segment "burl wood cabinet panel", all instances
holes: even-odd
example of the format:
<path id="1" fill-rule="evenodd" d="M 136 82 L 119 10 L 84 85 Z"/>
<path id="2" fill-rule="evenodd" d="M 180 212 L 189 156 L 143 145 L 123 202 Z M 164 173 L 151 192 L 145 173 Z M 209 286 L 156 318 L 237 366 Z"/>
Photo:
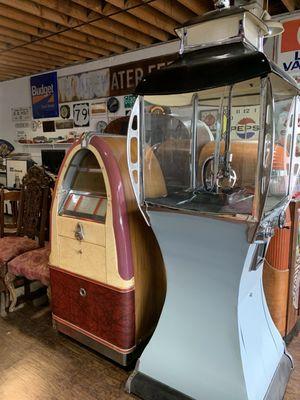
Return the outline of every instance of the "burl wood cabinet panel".
<path id="1" fill-rule="evenodd" d="M 75 276 L 55 269 L 51 269 L 52 309 L 54 315 L 118 347 L 122 349 L 131 349 L 135 345 L 134 290 L 124 292 L 84 279 Z"/>

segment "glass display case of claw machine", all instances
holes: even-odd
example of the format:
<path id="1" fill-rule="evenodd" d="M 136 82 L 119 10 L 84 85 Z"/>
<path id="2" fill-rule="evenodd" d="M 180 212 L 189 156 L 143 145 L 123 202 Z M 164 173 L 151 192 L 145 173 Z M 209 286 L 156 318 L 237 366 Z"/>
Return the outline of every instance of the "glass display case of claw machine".
<path id="1" fill-rule="evenodd" d="M 128 134 L 128 160 L 132 183 L 142 213 L 154 231 L 162 252 L 167 273 L 167 296 L 158 325 L 127 384 L 127 391 L 147 400 L 162 398 L 170 399 L 251 400 L 282 400 L 292 367 L 291 357 L 286 353 L 284 343 L 271 318 L 265 300 L 262 282 L 262 266 L 269 240 L 277 226 L 283 227 L 285 223 L 285 210 L 290 199 L 294 166 L 294 140 L 297 87 L 294 81 L 267 59 L 261 48 L 261 35 L 268 35 L 268 29 L 262 20 L 247 9 L 234 8 L 210 13 L 184 26 L 178 33 L 181 39 L 181 54 L 178 60 L 163 70 L 147 75 L 137 87 L 138 97 L 131 115 Z M 277 123 L 283 104 L 287 111 L 287 130 L 283 137 Z M 156 105 L 166 110 L 159 120 L 150 110 Z M 132 160 L 132 150 L 138 146 L 138 160 Z M 226 36 L 222 39 L 216 36 L 222 33 Z M 237 33 L 233 40 L 234 28 Z"/>

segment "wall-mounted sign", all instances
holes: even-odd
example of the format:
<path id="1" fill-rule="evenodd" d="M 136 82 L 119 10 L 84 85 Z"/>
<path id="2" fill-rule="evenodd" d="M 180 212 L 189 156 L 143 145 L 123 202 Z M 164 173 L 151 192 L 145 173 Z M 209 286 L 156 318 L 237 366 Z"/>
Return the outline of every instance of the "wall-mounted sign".
<path id="1" fill-rule="evenodd" d="M 200 120 L 204 122 L 209 128 L 212 133 L 214 134 L 216 133 L 218 117 L 218 113 L 219 113 L 218 109 L 210 109 L 208 110 L 204 110 L 200 111 Z"/>
<path id="2" fill-rule="evenodd" d="M 42 122 L 37 120 L 33 120 L 31 126 L 32 131 L 35 132 L 42 127 Z"/>
<path id="3" fill-rule="evenodd" d="M 57 117 L 59 114 L 58 98 L 57 83 L 57 73 L 55 72 L 35 76 L 30 78 L 31 93 L 32 101 L 32 111 L 34 119 L 44 118 L 48 118 Z"/>
<path id="4" fill-rule="evenodd" d="M 84 127 L 89 126 L 90 119 L 89 108 L 89 103 L 78 103 L 73 105 L 73 112 L 74 126 L 77 127 Z"/>
<path id="5" fill-rule="evenodd" d="M 59 96 L 59 102 L 67 102 L 84 100 L 88 100 L 96 98 L 107 97 L 109 94 L 109 68 L 104 68 L 106 69 L 97 70 L 79 74 L 62 77 L 58 78 Z"/>
<path id="6" fill-rule="evenodd" d="M 260 128 L 259 124 L 259 120 L 260 110 L 258 106 L 248 106 L 246 107 L 232 107 L 232 114 L 231 129 L 233 134 L 233 138 L 242 139 L 248 139 L 257 140 L 259 135 Z"/>
<path id="7" fill-rule="evenodd" d="M 110 68 L 110 96 L 115 96 L 128 94 L 133 93 L 137 85 L 141 80 L 144 75 L 164 67 L 173 61 L 174 61 L 177 56 L 176 53 L 168 56 L 158 57 L 126 64 L 120 65 Z"/>
<path id="8" fill-rule="evenodd" d="M 56 120 L 55 123 L 56 130 L 63 129 L 72 129 L 74 126 L 74 121 L 71 119 L 64 119 L 62 120 Z"/>
<path id="9" fill-rule="evenodd" d="M 114 113 L 118 111 L 120 106 L 119 100 L 116 97 L 112 97 L 108 99 L 107 104 L 108 111 L 111 113 Z"/>
<path id="10" fill-rule="evenodd" d="M 300 82 L 300 15 L 296 13 L 296 15 L 285 20 L 281 21 L 284 27 L 284 31 L 280 38 L 278 38 L 277 43 L 277 64 L 283 69 L 296 79 L 299 84 Z"/>
<path id="11" fill-rule="evenodd" d="M 19 122 L 15 123 L 15 128 L 17 129 L 28 128 L 32 125 L 31 124 L 28 120 L 28 122 Z"/>
<path id="12" fill-rule="evenodd" d="M 130 94 L 129 95 L 125 95 L 124 98 L 124 108 L 127 109 L 129 108 L 133 108 L 135 101 L 137 97 L 137 96 Z"/>
<path id="13" fill-rule="evenodd" d="M 12 120 L 13 122 L 24 121 L 29 121 L 31 118 L 31 107 L 20 107 L 16 108 L 12 108 L 11 110 L 12 114 Z"/>
<path id="14" fill-rule="evenodd" d="M 14 150 L 14 146 L 9 142 L 3 139 L 0 139 L 0 156 L 3 158 L 7 157 L 7 155 L 8 155 Z"/>
<path id="15" fill-rule="evenodd" d="M 68 105 L 61 105 L 60 110 L 60 114 L 61 118 L 66 119 L 70 118 L 70 106 Z"/>
<path id="16" fill-rule="evenodd" d="M 103 102 L 92 103 L 91 106 L 91 116 L 94 117 L 98 116 L 99 115 L 105 114 L 107 111 L 107 107 L 106 102 L 103 101 Z"/>
<path id="17" fill-rule="evenodd" d="M 102 120 L 100 121 L 98 121 L 96 125 L 96 129 L 97 133 L 103 133 L 105 129 L 107 126 L 107 122 Z"/>
<path id="18" fill-rule="evenodd" d="M 52 120 L 48 121 L 44 121 L 42 122 L 43 130 L 44 133 L 51 132 L 55 132 L 55 122 L 54 120 L 50 121 Z"/>

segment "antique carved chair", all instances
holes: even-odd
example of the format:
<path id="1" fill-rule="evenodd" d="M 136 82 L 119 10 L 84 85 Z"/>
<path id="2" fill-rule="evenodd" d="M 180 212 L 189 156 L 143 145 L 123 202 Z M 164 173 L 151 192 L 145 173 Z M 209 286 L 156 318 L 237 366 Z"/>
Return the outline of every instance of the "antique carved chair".
<path id="1" fill-rule="evenodd" d="M 17 230 L 16 236 L 7 236 L 0 239 L 0 265 L 1 277 L 5 276 L 5 284 L 10 293 L 11 299 L 16 301 L 16 296 L 14 284 L 15 275 L 13 271 L 8 271 L 8 266 L 10 262 L 17 257 L 27 252 L 44 247 L 48 227 L 47 222 L 49 214 L 50 189 L 53 184 L 52 180 L 45 172 L 43 168 L 37 166 L 33 166 L 24 177 L 22 181 L 18 219 Z"/>
<path id="2" fill-rule="evenodd" d="M 0 191 L 0 238 L 9 235 L 15 235 L 17 230 L 17 223 L 18 213 L 20 198 L 20 191 L 8 191 L 1 188 Z M 5 308 L 8 302 L 7 289 L 4 283 L 4 277 L 3 273 L 6 271 L 0 271 L 0 293 L 1 297 L 0 302 L 1 308 L 0 312 L 1 316 L 5 316 L 6 314 Z M 9 202 L 11 209 L 12 214 L 9 221 L 6 221 L 5 214 L 5 208 L 6 202 Z"/>
<path id="3" fill-rule="evenodd" d="M 21 193 L 19 190 L 13 190 L 9 191 L 2 188 L 0 190 L 0 238 L 3 238 L 5 236 L 12 235 L 16 234 L 17 230 L 18 213 Z M 11 208 L 11 215 L 8 221 L 6 221 L 5 216 L 5 206 L 8 201 Z"/>

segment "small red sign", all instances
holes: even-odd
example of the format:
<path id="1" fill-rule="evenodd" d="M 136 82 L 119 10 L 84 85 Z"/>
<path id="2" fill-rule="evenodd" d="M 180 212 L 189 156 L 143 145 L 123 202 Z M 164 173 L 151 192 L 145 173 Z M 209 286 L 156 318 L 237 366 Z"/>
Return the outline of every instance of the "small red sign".
<path id="1" fill-rule="evenodd" d="M 284 29 L 285 29 L 282 35 L 281 46 L 281 53 L 298 50 L 300 49 L 300 17 L 299 19 L 288 21 L 283 23 Z"/>

